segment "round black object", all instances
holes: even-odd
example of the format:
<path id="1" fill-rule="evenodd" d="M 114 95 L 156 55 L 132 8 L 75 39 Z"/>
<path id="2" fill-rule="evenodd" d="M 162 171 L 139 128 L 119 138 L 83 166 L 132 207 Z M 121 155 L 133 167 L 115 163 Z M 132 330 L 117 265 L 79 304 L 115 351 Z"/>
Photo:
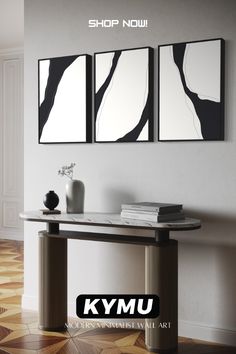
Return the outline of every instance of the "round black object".
<path id="1" fill-rule="evenodd" d="M 52 210 L 57 207 L 57 206 L 59 202 L 59 198 L 57 194 L 53 191 L 49 191 L 44 197 L 43 204 L 44 202 L 45 207 L 49 209 L 50 210 Z"/>

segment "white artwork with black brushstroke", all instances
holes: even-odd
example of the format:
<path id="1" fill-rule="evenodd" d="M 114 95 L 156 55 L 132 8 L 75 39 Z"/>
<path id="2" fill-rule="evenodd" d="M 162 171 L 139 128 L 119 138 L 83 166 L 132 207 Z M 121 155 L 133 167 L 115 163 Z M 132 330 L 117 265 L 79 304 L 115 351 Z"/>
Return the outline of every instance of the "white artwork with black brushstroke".
<path id="1" fill-rule="evenodd" d="M 148 103 L 149 89 L 149 52 L 148 48 L 141 49 L 129 50 L 101 53 L 96 54 L 95 59 L 95 117 L 96 125 L 95 130 L 96 134 L 95 139 L 98 142 L 121 141 L 149 141 L 149 123 L 147 119 L 137 133 L 133 134 L 135 128 L 139 125 L 145 108 Z"/>
<path id="2" fill-rule="evenodd" d="M 208 41 L 159 46 L 159 140 L 215 140 L 220 139 L 221 135 L 222 120 L 221 93 L 221 40 L 212 40 Z"/>
<path id="3" fill-rule="evenodd" d="M 49 79 L 49 72 L 50 65 L 53 65 L 53 59 L 41 60 L 39 64 L 40 85 L 39 86 L 39 98 L 40 108 L 41 110 L 44 103 L 46 107 L 46 113 L 42 112 L 39 118 L 41 120 L 45 114 L 46 117 L 40 133 L 40 143 L 63 142 L 86 142 L 86 56 L 76 56 L 73 61 L 67 63 L 57 79 L 59 65 L 66 57 L 58 58 L 54 59 L 56 67 L 54 71 L 51 68 L 51 76 L 55 76 Z M 50 90 L 50 84 L 54 87 Z"/>

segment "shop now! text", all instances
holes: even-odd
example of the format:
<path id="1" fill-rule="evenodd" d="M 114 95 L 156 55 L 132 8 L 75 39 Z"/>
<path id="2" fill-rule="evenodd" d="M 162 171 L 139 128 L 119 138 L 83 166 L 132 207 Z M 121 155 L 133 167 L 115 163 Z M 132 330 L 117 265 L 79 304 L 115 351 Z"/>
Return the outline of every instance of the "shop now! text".
<path id="1" fill-rule="evenodd" d="M 88 27 L 92 28 L 96 28 L 100 27 L 105 28 L 112 28 L 117 26 L 121 26 L 124 28 L 143 28 L 148 27 L 148 20 L 146 19 L 132 19 L 124 20 L 124 19 L 121 21 L 117 19 L 105 19 L 101 20 L 95 19 L 90 19 L 88 22 Z"/>

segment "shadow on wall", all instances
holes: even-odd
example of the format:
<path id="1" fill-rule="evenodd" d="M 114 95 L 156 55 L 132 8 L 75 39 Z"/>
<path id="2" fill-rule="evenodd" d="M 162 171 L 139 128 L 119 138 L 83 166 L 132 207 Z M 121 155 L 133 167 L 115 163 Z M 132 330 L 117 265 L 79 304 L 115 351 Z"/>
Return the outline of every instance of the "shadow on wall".
<path id="1" fill-rule="evenodd" d="M 180 271 L 180 306 L 185 320 L 200 322 L 197 317 L 195 318 L 197 312 L 201 312 L 202 303 L 208 304 L 203 313 L 199 315 L 202 319 L 203 325 L 210 327 L 213 322 L 215 330 L 211 334 L 211 340 L 216 342 L 236 344 L 235 332 L 236 324 L 235 312 L 236 304 L 236 278 L 235 274 L 236 270 L 236 217 L 210 212 L 203 213 L 193 209 L 185 210 L 186 214 L 202 220 L 202 229 L 194 231 L 174 233 L 172 236 L 180 241 L 179 247 L 180 263 L 179 261 Z M 191 304 L 191 308 L 187 310 L 193 313 L 190 315 L 184 312 L 186 297 L 192 296 L 193 299 L 199 288 L 203 292 Z M 210 288 L 208 284 L 211 284 Z"/>
<path id="2" fill-rule="evenodd" d="M 220 343 L 227 343 L 236 346 L 236 339 L 235 335 L 236 321 L 235 315 L 236 301 L 235 295 L 236 291 L 236 279 L 235 275 L 236 263 L 236 246 L 224 246 L 204 244 L 191 244 L 188 242 L 179 242 L 179 306 L 180 318 L 186 322 L 185 326 L 191 325 L 196 326 L 197 333 L 195 338 L 200 338 L 203 332 L 208 332 L 208 340 Z M 203 336 L 202 339 L 207 339 Z"/>
<path id="3" fill-rule="evenodd" d="M 111 212 L 115 212 L 120 213 L 121 209 L 121 204 L 127 203 L 131 203 L 135 201 L 135 195 L 127 191 L 117 189 L 113 188 L 106 188 L 105 193 L 104 191 L 104 196 L 105 202 L 104 200 L 104 205 L 106 205 L 107 211 Z"/>
<path id="4" fill-rule="evenodd" d="M 236 301 L 236 246 L 232 247 L 226 246 L 221 247 L 217 247 L 215 256 L 215 260 L 217 277 L 218 282 L 217 283 L 219 297 L 222 301 L 217 312 L 217 321 L 222 328 L 236 328 L 236 316 L 235 318 Z M 236 346 L 236 339 L 235 337 L 234 345 Z"/>
<path id="5" fill-rule="evenodd" d="M 187 216 L 202 220 L 202 226 L 200 230 L 193 231 L 189 232 L 179 233 L 175 233 L 176 238 L 181 241 L 186 241 L 190 243 L 194 243 L 214 245 L 235 245 L 236 248 L 236 215 L 226 215 L 218 213 L 210 212 L 199 212 L 199 210 L 185 208 L 184 210 L 186 215 Z"/>

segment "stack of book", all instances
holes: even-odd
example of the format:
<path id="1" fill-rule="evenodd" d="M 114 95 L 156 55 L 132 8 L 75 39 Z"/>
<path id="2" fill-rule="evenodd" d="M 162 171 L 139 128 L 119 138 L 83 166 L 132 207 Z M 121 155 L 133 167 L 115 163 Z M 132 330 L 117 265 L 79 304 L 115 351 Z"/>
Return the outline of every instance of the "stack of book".
<path id="1" fill-rule="evenodd" d="M 124 218 L 134 219 L 155 222 L 166 222 L 180 220 L 186 219 L 183 210 L 183 206 L 180 204 L 155 203 L 151 202 L 140 202 L 138 203 L 122 204 L 121 209 L 121 217 Z"/>

